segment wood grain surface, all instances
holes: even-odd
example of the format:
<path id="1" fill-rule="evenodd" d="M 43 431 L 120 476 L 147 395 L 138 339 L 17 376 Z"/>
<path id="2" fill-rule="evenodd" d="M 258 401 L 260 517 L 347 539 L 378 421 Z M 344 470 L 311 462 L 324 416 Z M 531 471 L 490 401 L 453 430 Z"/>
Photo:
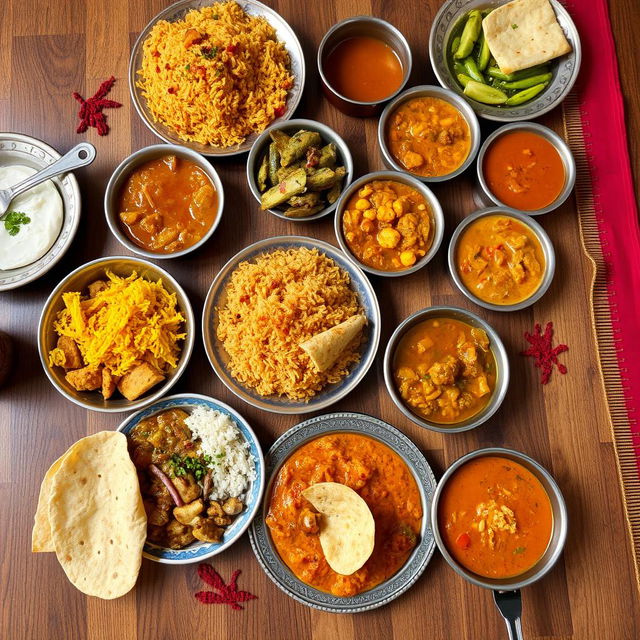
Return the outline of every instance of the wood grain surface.
<path id="1" fill-rule="evenodd" d="M 0 130 L 20 132 L 40 138 L 63 152 L 83 138 L 95 144 L 99 155 L 92 166 L 77 173 L 83 196 L 82 225 L 69 253 L 49 274 L 32 284 L 0 296 L 0 328 L 14 336 L 18 357 L 10 382 L 0 393 L 0 492 L 2 527 L 0 550 L 0 637 L 12 639 L 261 638 L 288 639 L 423 638 L 446 639 L 507 637 L 489 592 L 469 585 L 452 572 L 437 552 L 419 581 L 400 599 L 372 613 L 344 617 L 312 610 L 288 598 L 265 576 L 255 559 L 246 536 L 212 563 L 226 580 L 237 567 L 242 570 L 239 586 L 259 596 L 241 611 L 199 604 L 192 595 L 201 588 L 195 566 L 167 567 L 144 560 L 137 588 L 116 602 L 87 598 L 70 586 L 53 554 L 30 554 L 30 534 L 40 481 L 48 466 L 76 439 L 99 430 L 116 428 L 125 416 L 90 413 L 67 402 L 47 381 L 37 356 L 36 333 L 39 314 L 48 293 L 70 270 L 98 256 L 127 253 L 109 233 L 101 206 L 105 184 L 117 163 L 134 150 L 158 142 L 131 108 L 126 79 L 130 46 L 141 29 L 168 2 L 161 0 L 3 0 L 0 28 Z M 442 250 L 428 268 L 403 279 L 372 279 L 384 313 L 380 357 L 359 388 L 332 409 L 367 412 L 397 426 L 421 448 L 438 477 L 455 458 L 480 446 L 507 445 L 532 455 L 555 475 L 567 499 L 571 527 L 565 553 L 551 575 L 523 592 L 525 638 L 632 639 L 640 637 L 640 611 L 605 402 L 594 347 L 589 308 L 591 265 L 581 251 L 574 201 L 540 221 L 553 239 L 558 259 L 557 275 L 548 293 L 534 308 L 508 315 L 479 310 L 457 292 L 446 271 L 445 248 L 456 223 L 473 210 L 473 171 L 458 180 L 433 187 L 444 208 L 447 227 Z M 500 332 L 509 353 L 512 371 L 510 391 L 501 411 L 488 423 L 468 434 L 441 435 L 420 429 L 398 412 L 384 389 L 381 364 L 384 347 L 395 326 L 407 315 L 430 304 L 456 304 L 480 313 Z M 337 129 L 352 148 L 357 175 L 383 167 L 376 141 L 376 121 L 346 118 L 322 99 L 315 64 L 315 51 L 324 32 L 338 20 L 357 14 L 372 14 L 391 21 L 407 36 L 415 57 L 411 84 L 435 83 L 427 57 L 428 33 L 440 0 L 352 0 L 326 1 L 277 0 L 268 2 L 289 21 L 301 41 L 307 61 L 307 84 L 298 115 L 318 119 Z M 214 162 L 224 183 L 227 206 L 219 229 L 205 247 L 190 257 L 162 262 L 187 290 L 198 318 L 208 286 L 222 264 L 244 246 L 263 237 L 300 233 L 335 243 L 331 218 L 312 224 L 293 224 L 260 212 L 246 185 L 244 157 Z M 272 441 L 300 419 L 259 412 L 233 397 L 211 372 L 198 335 L 189 368 L 174 390 L 207 393 L 232 405 L 252 423 L 266 452 Z M 523 332 L 552 319 L 558 340 L 569 343 L 567 376 L 553 375 L 550 385 L 542 388 L 532 362 L 517 355 L 525 346 Z M 70 92 L 91 95 L 111 73 L 118 79 L 111 96 L 125 105 L 117 111 L 109 110 L 110 135 L 101 138 L 92 130 L 82 137 L 75 134 L 77 105 Z M 611 0 L 618 55 L 637 69 L 638 61 L 631 31 L 637 22 L 636 0 Z M 637 159 L 640 140 L 640 98 L 635 74 L 627 73 L 622 80 L 630 112 L 631 150 Z M 562 132 L 562 112 L 558 109 L 541 121 Z"/>

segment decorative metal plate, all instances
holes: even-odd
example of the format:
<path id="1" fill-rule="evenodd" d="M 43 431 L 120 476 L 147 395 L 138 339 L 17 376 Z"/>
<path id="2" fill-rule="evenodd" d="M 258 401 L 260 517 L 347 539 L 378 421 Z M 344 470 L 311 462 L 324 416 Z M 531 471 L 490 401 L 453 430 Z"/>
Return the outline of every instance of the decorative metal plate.
<path id="1" fill-rule="evenodd" d="M 80 221 L 81 199 L 77 180 L 71 172 L 52 178 L 53 183 L 60 193 L 63 203 L 63 222 L 60 234 L 48 252 L 36 261 L 23 267 L 7 270 L 0 270 L 0 292 L 22 286 L 38 278 L 46 273 L 60 260 L 71 244 L 76 233 Z M 60 158 L 60 154 L 50 146 L 39 140 L 25 135 L 14 133 L 0 133 L 0 166 L 18 164 L 28 166 L 40 171 Z"/>
<path id="2" fill-rule="evenodd" d="M 308 606 L 335 613 L 355 613 L 374 609 L 389 603 L 410 588 L 424 571 L 433 554 L 435 544 L 430 519 L 430 507 L 436 485 L 436 480 L 430 467 L 423 455 L 410 439 L 389 424 L 367 415 L 356 413 L 335 413 L 312 418 L 288 430 L 273 445 L 266 456 L 266 473 L 269 478 L 262 502 L 262 509 L 257 515 L 249 531 L 250 541 L 257 559 L 267 574 L 287 595 Z M 334 432 L 346 432 L 357 433 L 371 437 L 387 445 L 403 459 L 414 476 L 422 498 L 423 517 L 419 543 L 403 567 L 388 580 L 368 591 L 349 597 L 339 597 L 316 589 L 300 581 L 281 559 L 272 542 L 269 530 L 264 519 L 271 496 L 271 488 L 281 466 L 297 448 L 314 439 Z"/>
<path id="3" fill-rule="evenodd" d="M 217 0 L 180 0 L 162 11 L 151 20 L 140 34 L 132 49 L 129 67 L 129 87 L 132 100 L 138 114 L 150 130 L 167 143 L 185 146 L 206 156 L 232 156 L 248 151 L 261 132 L 250 135 L 242 144 L 227 148 L 218 147 L 182 140 L 174 130 L 163 124 L 154 120 L 141 90 L 137 85 L 137 71 L 142 67 L 143 44 L 156 23 L 162 20 L 173 22 L 183 19 L 189 11 L 213 5 Z M 289 90 L 285 114 L 269 124 L 290 119 L 299 103 L 303 92 L 305 81 L 305 61 L 303 51 L 299 41 L 292 28 L 276 11 L 255 0 L 238 0 L 238 4 L 248 15 L 264 17 L 275 30 L 278 40 L 284 44 L 289 55 L 291 72 L 294 78 L 294 86 Z"/>

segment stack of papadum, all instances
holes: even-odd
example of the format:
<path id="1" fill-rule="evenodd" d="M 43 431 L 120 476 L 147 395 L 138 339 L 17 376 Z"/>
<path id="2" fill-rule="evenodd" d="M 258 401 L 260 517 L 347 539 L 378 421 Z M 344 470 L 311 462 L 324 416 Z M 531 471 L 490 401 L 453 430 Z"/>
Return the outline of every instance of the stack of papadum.
<path id="1" fill-rule="evenodd" d="M 147 523 L 136 471 L 128 453 L 126 436 L 122 433 L 104 431 L 77 441 L 48 470 L 42 482 L 32 536 L 32 552 L 55 552 L 58 560 L 73 585 L 84 593 L 105 599 L 117 598 L 127 593 L 135 585 L 141 563 Z"/>

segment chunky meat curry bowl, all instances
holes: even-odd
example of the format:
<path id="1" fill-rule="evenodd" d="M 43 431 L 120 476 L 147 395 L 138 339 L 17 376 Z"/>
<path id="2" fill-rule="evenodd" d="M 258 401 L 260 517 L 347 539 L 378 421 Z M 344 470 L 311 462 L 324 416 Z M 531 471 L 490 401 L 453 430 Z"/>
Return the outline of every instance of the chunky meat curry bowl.
<path id="1" fill-rule="evenodd" d="M 460 308 L 445 306 L 434 306 L 418 311 L 404 320 L 390 338 L 384 355 L 384 374 L 386 387 L 393 401 L 403 414 L 420 426 L 443 433 L 452 433 L 470 430 L 484 423 L 497 412 L 505 397 L 509 383 L 509 362 L 505 348 L 496 331 L 479 316 Z"/>
<path id="2" fill-rule="evenodd" d="M 246 420 L 232 408 L 216 399 L 198 394 L 178 394 L 163 399 L 127 418 L 117 429 L 127 436 L 129 452 L 137 471 L 148 521 L 147 536 L 143 551 L 144 558 L 166 564 L 186 564 L 201 561 L 223 552 L 244 534 L 259 508 L 265 484 L 264 459 L 258 439 Z M 239 460 L 243 455 L 247 462 L 244 472 Z M 212 416 L 219 426 L 212 426 L 210 421 Z M 203 455 L 206 449 L 212 455 Z M 234 477 L 227 476 L 230 469 Z"/>
<path id="3" fill-rule="evenodd" d="M 355 613 L 379 607 L 398 597 L 414 584 L 426 567 L 435 549 L 428 513 L 436 480 L 424 456 L 410 440 L 391 425 L 368 415 L 344 412 L 314 417 L 285 432 L 273 445 L 266 457 L 268 481 L 262 502 L 262 512 L 254 519 L 250 532 L 250 541 L 259 563 L 276 585 L 291 597 L 307 606 L 335 613 Z M 332 569 L 318 539 L 329 523 L 299 491 L 326 481 L 338 482 L 356 491 L 367 504 L 375 522 L 375 542 L 371 555 L 362 567 L 349 575 L 341 575 Z M 317 518 L 318 530 L 313 529 L 314 517 Z M 349 529 L 345 528 L 344 539 L 349 538 Z"/>

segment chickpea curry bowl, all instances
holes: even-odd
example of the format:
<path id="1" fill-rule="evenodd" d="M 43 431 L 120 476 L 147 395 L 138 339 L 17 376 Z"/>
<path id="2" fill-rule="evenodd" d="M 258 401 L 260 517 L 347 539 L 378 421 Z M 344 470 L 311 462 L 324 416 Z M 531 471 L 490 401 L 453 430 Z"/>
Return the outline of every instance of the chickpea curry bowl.
<path id="1" fill-rule="evenodd" d="M 339 201 L 335 223 L 336 237 L 343 251 L 354 258 L 364 270 L 375 275 L 388 276 L 400 276 L 415 272 L 427 264 L 437 252 L 442 240 L 444 228 L 444 217 L 438 200 L 428 187 L 410 176 L 388 171 L 382 171 L 365 175 L 357 180 L 345 190 Z"/>
<path id="2" fill-rule="evenodd" d="M 144 549 L 144 556 L 159 562 L 173 563 L 194 562 L 221 552 L 241 536 L 250 523 L 260 500 L 264 476 L 261 450 L 255 435 L 243 418 L 229 407 L 211 398 L 194 394 L 181 394 L 164 399 L 127 419 L 119 428 L 127 437 L 129 453 L 137 472 L 147 520 L 147 537 Z"/>
<path id="3" fill-rule="evenodd" d="M 470 312 L 452 307 L 430 307 L 414 314 L 401 323 L 389 341 L 384 360 L 384 372 L 387 389 L 398 408 L 416 424 L 440 432 L 459 432 L 474 428 L 485 422 L 497 411 L 505 396 L 509 378 L 508 358 L 504 346 L 495 331 L 483 320 Z"/>

